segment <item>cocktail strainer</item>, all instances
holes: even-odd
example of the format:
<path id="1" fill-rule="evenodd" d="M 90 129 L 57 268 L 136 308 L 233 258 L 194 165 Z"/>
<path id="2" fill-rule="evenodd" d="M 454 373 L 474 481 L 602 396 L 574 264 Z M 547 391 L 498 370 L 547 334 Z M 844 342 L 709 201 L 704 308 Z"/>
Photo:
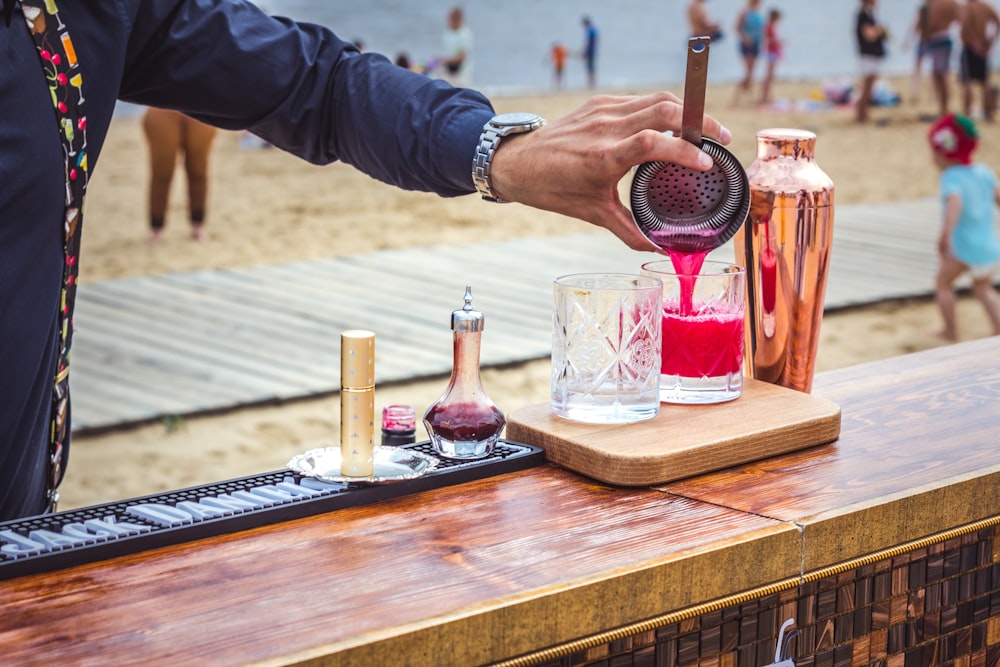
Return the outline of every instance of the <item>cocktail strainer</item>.
<path id="1" fill-rule="evenodd" d="M 637 168 L 631 184 L 630 201 L 633 216 L 641 232 L 660 249 L 685 253 L 699 253 L 711 251 L 727 242 L 743 224 L 749 210 L 750 196 L 748 179 L 745 171 L 736 157 L 720 144 L 702 136 L 710 37 L 694 37 L 689 40 L 682 119 L 681 138 L 701 148 L 714 160 L 714 166 L 705 172 L 662 161 L 644 163 Z"/>

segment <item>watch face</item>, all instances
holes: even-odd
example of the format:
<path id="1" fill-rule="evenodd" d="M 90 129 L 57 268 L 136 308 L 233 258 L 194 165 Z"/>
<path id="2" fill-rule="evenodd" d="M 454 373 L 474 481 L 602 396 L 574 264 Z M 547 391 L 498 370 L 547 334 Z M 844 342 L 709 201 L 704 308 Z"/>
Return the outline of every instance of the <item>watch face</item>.
<path id="1" fill-rule="evenodd" d="M 514 112 L 497 115 L 491 120 L 492 124 L 498 126 L 514 126 L 531 125 L 539 122 L 541 119 L 537 114 L 526 112 Z"/>

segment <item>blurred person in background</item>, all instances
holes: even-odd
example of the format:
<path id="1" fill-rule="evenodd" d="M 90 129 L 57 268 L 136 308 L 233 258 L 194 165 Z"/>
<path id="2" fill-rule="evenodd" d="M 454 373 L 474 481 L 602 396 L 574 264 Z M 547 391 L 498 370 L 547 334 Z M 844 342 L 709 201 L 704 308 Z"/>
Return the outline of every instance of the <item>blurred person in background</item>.
<path id="1" fill-rule="evenodd" d="M 938 116 L 943 116 L 948 112 L 950 103 L 950 75 L 951 59 L 954 46 L 952 35 L 952 29 L 961 19 L 961 7 L 956 0 L 927 0 L 927 13 L 921 37 L 925 51 L 931 62 L 931 75 L 935 97 L 938 105 Z"/>
<path id="2" fill-rule="evenodd" d="M 596 88 L 596 64 L 598 44 L 598 31 L 592 20 L 587 16 L 582 17 L 582 23 L 584 30 L 584 45 L 582 53 L 587 74 L 588 88 Z"/>
<path id="3" fill-rule="evenodd" d="M 447 18 L 447 27 L 442 37 L 443 55 L 440 59 L 440 65 L 443 69 L 444 78 L 455 86 L 466 87 L 470 85 L 472 73 L 472 60 L 471 55 L 473 44 L 473 35 L 471 29 L 465 24 L 463 9 L 454 6 L 449 12 Z"/>
<path id="4" fill-rule="evenodd" d="M 763 47 L 765 22 L 764 17 L 760 11 L 760 0 L 747 0 L 746 6 L 742 9 L 737 18 L 735 27 L 739 43 L 739 52 L 744 68 L 744 75 L 736 89 L 734 100 L 734 104 L 738 104 L 744 95 L 752 93 L 754 69 Z"/>
<path id="5" fill-rule="evenodd" d="M 856 39 L 859 56 L 861 80 L 861 89 L 855 104 L 855 116 L 858 123 L 868 122 L 874 85 L 880 73 L 886 54 L 887 29 L 876 21 L 874 12 L 877 0 L 862 0 L 856 19 Z"/>
<path id="6" fill-rule="evenodd" d="M 768 17 L 764 32 L 764 52 L 766 60 L 766 68 L 762 86 L 760 102 L 763 106 L 771 103 L 771 93 L 775 76 L 776 67 L 783 55 L 783 43 L 778 32 L 778 25 L 782 16 L 779 9 L 771 9 L 768 13 Z"/>
<path id="7" fill-rule="evenodd" d="M 963 109 L 966 116 L 972 117 L 973 97 L 973 86 L 978 87 L 984 119 L 991 123 L 994 119 L 997 99 L 990 83 L 990 70 L 989 63 L 992 49 L 1000 32 L 1000 17 L 994 7 L 982 0 L 968 0 L 963 8 L 960 35 L 962 46 L 960 58 L 960 76 L 963 92 Z"/>
<path id="8" fill-rule="evenodd" d="M 565 66 L 569 53 L 569 49 L 559 41 L 552 44 L 550 51 L 550 58 L 553 70 L 553 81 L 554 89 L 560 90 L 563 86 Z"/>
<path id="9" fill-rule="evenodd" d="M 706 36 L 710 37 L 712 41 L 718 41 L 724 36 L 719 23 L 710 18 L 705 5 L 707 0 L 692 0 L 687 8 L 687 15 L 689 30 L 689 37 L 699 37 Z"/>
<path id="10" fill-rule="evenodd" d="M 171 186 L 178 156 L 182 156 L 182 164 L 186 177 L 188 212 L 192 238 L 199 241 L 205 238 L 204 227 L 207 207 L 209 174 L 209 159 L 217 129 L 174 110 L 151 107 L 146 110 L 142 124 L 148 146 L 150 161 L 150 175 L 148 201 L 149 209 L 150 240 L 153 244 L 160 242 L 164 230 Z"/>
<path id="11" fill-rule="evenodd" d="M 996 205 L 1000 203 L 1000 192 L 995 172 L 985 165 L 974 161 L 973 154 L 978 145 L 979 136 L 973 120 L 963 116 L 948 113 L 931 126 L 928 136 L 935 164 L 941 171 L 940 180 L 943 220 L 938 244 L 939 266 L 936 281 L 936 300 L 942 316 L 943 326 L 938 335 L 950 342 L 957 341 L 955 281 L 966 272 L 972 276 L 972 292 L 982 305 L 990 321 L 994 336 L 1000 334 L 1000 298 L 993 284 L 1000 257 L 1000 244 L 995 227 Z"/>

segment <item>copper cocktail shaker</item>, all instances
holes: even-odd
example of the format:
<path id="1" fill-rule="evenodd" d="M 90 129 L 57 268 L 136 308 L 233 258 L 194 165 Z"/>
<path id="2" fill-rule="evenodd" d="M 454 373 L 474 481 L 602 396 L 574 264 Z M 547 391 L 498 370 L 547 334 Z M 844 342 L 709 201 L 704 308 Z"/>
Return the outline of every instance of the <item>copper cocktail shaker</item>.
<path id="1" fill-rule="evenodd" d="M 747 270 L 747 335 L 746 374 L 754 378 L 809 393 L 812 385 L 828 274 L 833 229 L 834 185 L 814 160 L 816 136 L 811 132 L 793 129 L 767 129 L 757 132 L 757 157 L 747 171 L 750 188 L 750 209 L 746 224 L 735 236 L 736 262 L 745 262 Z"/>

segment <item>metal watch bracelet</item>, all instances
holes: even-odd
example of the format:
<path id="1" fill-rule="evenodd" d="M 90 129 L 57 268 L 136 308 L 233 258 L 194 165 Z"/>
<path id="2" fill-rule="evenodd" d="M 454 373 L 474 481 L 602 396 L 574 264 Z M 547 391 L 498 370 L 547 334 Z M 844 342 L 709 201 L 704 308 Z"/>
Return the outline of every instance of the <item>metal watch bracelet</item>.
<path id="1" fill-rule="evenodd" d="M 481 135 L 473 165 L 473 180 L 477 190 L 484 200 L 496 203 L 505 203 L 493 189 L 491 177 L 493 157 L 502 137 L 496 129 L 487 126 Z"/>
<path id="2" fill-rule="evenodd" d="M 494 188 L 492 182 L 492 164 L 497 149 L 502 139 L 506 136 L 531 132 L 545 124 L 545 120 L 536 114 L 524 112 L 515 112 L 496 115 L 485 124 L 478 143 L 472 167 L 472 177 L 476 188 L 484 200 L 497 203 L 504 203 Z"/>

